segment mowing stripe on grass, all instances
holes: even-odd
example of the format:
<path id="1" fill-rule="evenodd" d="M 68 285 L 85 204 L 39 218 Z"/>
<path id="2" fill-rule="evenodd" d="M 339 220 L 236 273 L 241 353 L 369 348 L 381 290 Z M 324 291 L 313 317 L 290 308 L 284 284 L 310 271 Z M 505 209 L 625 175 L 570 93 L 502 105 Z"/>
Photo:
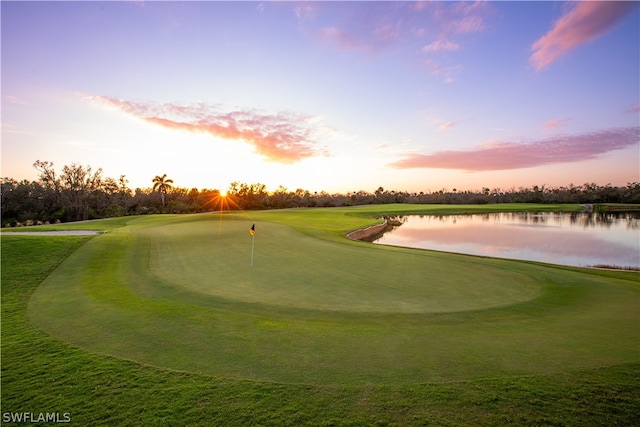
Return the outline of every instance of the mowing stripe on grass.
<path id="1" fill-rule="evenodd" d="M 56 336 L 90 350 L 163 367 L 232 378 L 305 383 L 362 383 L 401 384 L 554 372 L 638 361 L 638 274 L 597 273 L 582 269 L 558 268 L 538 264 L 369 245 L 339 237 L 342 233 L 373 220 L 352 215 L 364 212 L 359 209 L 313 210 L 254 212 L 248 222 L 245 214 L 151 217 L 132 220 L 128 226 L 94 238 L 59 267 L 34 294 L 28 309 L 33 322 Z M 249 268 L 250 237 L 247 231 L 254 221 L 257 225 L 254 268 Z"/>

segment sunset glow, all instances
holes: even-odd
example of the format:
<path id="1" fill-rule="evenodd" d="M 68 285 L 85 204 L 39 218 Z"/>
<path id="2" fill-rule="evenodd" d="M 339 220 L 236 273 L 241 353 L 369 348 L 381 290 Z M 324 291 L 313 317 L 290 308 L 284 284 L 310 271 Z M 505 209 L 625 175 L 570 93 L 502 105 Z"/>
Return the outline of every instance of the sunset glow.
<path id="1" fill-rule="evenodd" d="M 508 188 L 537 185 L 556 186 L 592 182 L 624 186 L 628 182 L 640 181 L 640 8 L 637 2 L 149 2 L 2 2 L 2 177 L 36 180 L 35 160 L 52 161 L 58 169 L 73 162 L 103 169 L 106 177 L 126 176 L 132 188 L 151 188 L 153 176 L 166 173 L 177 187 L 219 189 L 222 200 L 231 182 L 264 183 L 271 192 L 278 187 L 334 192 L 373 191 L 379 187 L 415 192 L 448 189 Z"/>

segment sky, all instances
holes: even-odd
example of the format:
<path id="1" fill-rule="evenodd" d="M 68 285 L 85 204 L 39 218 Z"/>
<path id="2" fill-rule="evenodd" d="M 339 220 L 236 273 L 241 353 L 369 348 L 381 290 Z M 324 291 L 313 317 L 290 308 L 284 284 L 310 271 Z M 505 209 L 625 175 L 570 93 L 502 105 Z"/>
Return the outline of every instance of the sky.
<path id="1" fill-rule="evenodd" d="M 73 163 L 102 169 L 105 177 L 127 176 L 130 188 L 149 188 L 155 176 L 166 174 L 177 187 L 226 190 L 231 182 L 265 184 L 271 192 L 278 187 L 337 193 L 383 189 L 409 192 L 555 186 L 590 183 L 620 185 L 640 181 L 640 3 L 607 1 L 465 2 L 154 2 L 0 2 L 1 17 L 1 177 L 37 180 L 36 160 L 53 162 L 57 171 Z"/>

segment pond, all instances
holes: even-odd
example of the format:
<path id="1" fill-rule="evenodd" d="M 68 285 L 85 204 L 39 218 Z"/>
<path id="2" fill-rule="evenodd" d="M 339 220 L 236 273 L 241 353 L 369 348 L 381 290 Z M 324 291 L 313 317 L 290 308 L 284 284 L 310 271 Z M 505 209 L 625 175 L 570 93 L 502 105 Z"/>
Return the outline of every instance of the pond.
<path id="1" fill-rule="evenodd" d="M 640 212 L 610 213 L 537 213 L 517 212 L 462 215 L 416 215 L 389 218 L 387 230 L 384 234 L 374 237 L 373 243 L 496 257 L 537 261 L 574 266 L 607 266 L 640 268 Z"/>

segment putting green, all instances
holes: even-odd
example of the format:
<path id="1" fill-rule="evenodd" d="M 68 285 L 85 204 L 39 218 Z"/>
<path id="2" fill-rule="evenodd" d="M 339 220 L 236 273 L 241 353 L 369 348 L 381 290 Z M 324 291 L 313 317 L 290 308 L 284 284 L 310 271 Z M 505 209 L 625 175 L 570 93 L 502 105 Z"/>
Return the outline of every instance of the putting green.
<path id="1" fill-rule="evenodd" d="M 36 325 L 71 343 L 94 351 L 158 366 L 225 377 L 284 382 L 329 383 L 341 382 L 402 383 L 460 380 L 478 377 L 556 372 L 569 369 L 610 365 L 638 360 L 638 275 L 559 268 L 529 263 L 370 245 L 335 236 L 372 221 L 351 216 L 357 209 L 316 210 L 312 209 L 244 214 L 140 217 L 127 225 L 91 239 L 53 272 L 34 294 L 29 304 L 29 316 Z M 252 267 L 250 225 L 256 223 L 256 232 Z"/>
<path id="2" fill-rule="evenodd" d="M 253 223 L 248 221 L 224 221 L 221 225 L 213 218 L 207 221 L 191 222 L 148 228 L 140 233 L 147 238 L 138 240 L 133 250 L 135 258 L 148 253 L 149 269 L 140 274 L 151 274 L 165 285 L 163 291 L 175 287 L 200 294 L 202 298 L 213 296 L 233 301 L 268 305 L 293 309 L 363 312 L 429 313 L 470 310 L 503 305 L 532 299 L 542 291 L 542 284 L 533 277 L 487 266 L 481 260 L 467 259 L 464 269 L 450 270 L 451 266 L 434 259 L 426 252 L 399 253 L 382 250 L 365 250 L 361 247 L 317 239 L 303 235 L 291 227 L 270 223 L 260 223 L 253 264 L 251 268 L 251 239 L 248 231 Z"/>

